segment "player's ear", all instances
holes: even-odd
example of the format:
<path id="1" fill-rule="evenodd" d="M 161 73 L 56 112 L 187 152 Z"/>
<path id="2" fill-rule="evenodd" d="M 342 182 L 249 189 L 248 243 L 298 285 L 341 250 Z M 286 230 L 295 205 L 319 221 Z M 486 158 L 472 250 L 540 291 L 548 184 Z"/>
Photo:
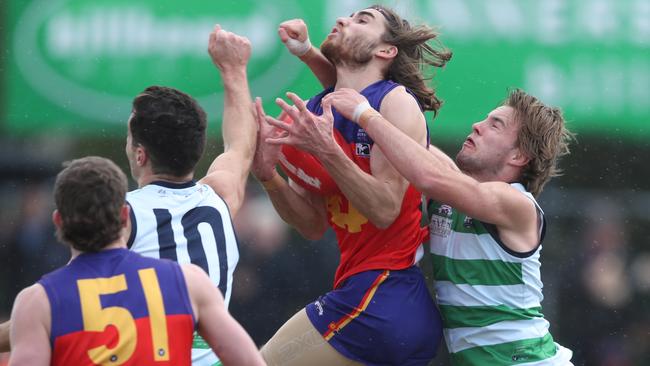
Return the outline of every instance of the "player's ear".
<path id="1" fill-rule="evenodd" d="M 130 225 L 130 207 L 129 205 L 125 203 L 121 208 L 120 213 L 120 223 L 121 221 L 123 227 L 129 227 Z"/>
<path id="2" fill-rule="evenodd" d="M 398 53 L 398 50 L 396 46 L 385 44 L 387 45 L 380 46 L 375 54 L 375 56 L 376 56 L 383 59 L 391 59 L 396 57 Z"/>
<path id="3" fill-rule="evenodd" d="M 61 228 L 62 226 L 62 218 L 60 212 L 56 209 L 55 209 L 52 214 L 52 221 L 56 228 Z"/>
<path id="4" fill-rule="evenodd" d="M 519 148 L 516 148 L 510 160 L 510 164 L 520 167 L 522 167 L 529 163 L 531 159 Z"/>
<path id="5" fill-rule="evenodd" d="M 146 150 L 143 146 L 139 144 L 135 149 L 135 159 L 137 166 L 141 167 L 146 165 L 148 160 L 148 155 Z"/>

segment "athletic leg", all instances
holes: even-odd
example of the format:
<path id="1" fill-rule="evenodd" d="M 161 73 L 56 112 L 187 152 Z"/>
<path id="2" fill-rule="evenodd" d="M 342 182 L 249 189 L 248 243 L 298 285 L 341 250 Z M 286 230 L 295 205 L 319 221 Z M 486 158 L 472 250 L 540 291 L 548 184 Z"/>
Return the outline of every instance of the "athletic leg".
<path id="1" fill-rule="evenodd" d="M 334 365 L 345 366 L 357 366 L 361 364 L 347 358 L 342 355 L 331 346 L 313 326 L 306 313 L 305 309 L 302 309 L 284 324 L 261 350 L 262 355 L 269 366 L 283 365 L 284 366 L 299 366 L 303 365 L 318 366 L 330 366 Z"/>

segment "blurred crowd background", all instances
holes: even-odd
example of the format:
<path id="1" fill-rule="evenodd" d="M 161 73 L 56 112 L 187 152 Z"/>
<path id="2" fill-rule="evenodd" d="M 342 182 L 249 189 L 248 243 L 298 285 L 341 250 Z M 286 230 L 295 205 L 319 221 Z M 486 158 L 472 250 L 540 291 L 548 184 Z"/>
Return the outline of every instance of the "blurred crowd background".
<path id="1" fill-rule="evenodd" d="M 650 114 L 650 0 L 398 0 L 381 2 L 397 8 L 411 22 L 439 26 L 441 41 L 455 53 L 447 68 L 435 72 L 434 83 L 445 104 L 436 118 L 428 116 L 432 142 L 454 156 L 471 127 L 506 96 L 508 88 L 519 87 L 564 110 L 570 128 L 579 134 L 570 155 L 563 160 L 564 175 L 549 184 L 539 199 L 549 224 L 541 255 L 545 298 L 543 306 L 555 340 L 573 350 L 575 365 L 650 365 Z M 275 33 L 279 22 L 300 17 L 307 21 L 313 43 L 319 44 L 339 17 L 373 3 L 359 0 L 309 1 L 303 0 L 249 1 L 153 0 L 0 0 L 0 319 L 8 319 L 15 295 L 47 272 L 66 263 L 70 252 L 56 241 L 51 220 L 53 179 L 63 161 L 89 154 L 112 158 L 128 173 L 124 146 L 131 99 L 147 86 L 156 84 L 176 87 L 195 96 L 210 114 L 209 145 L 196 175 L 202 176 L 213 157 L 222 151 L 220 132 L 222 96 L 219 78 L 206 53 L 207 35 L 215 23 L 252 39 L 253 55 L 249 70 L 252 94 L 263 97 L 269 115 L 279 111 L 271 101 L 291 89 L 306 98 L 320 90 L 316 81 L 299 61 L 288 55 Z M 321 241 L 306 241 L 280 220 L 258 183 L 250 180 L 244 207 L 235 221 L 241 252 L 230 310 L 261 346 L 291 315 L 331 287 L 339 253 L 333 233 L 328 232 Z M 447 365 L 443 349 L 434 365 Z M 425 260 L 422 266 L 428 274 L 431 265 Z M 6 355 L 0 355 L 0 366 L 6 362 Z"/>

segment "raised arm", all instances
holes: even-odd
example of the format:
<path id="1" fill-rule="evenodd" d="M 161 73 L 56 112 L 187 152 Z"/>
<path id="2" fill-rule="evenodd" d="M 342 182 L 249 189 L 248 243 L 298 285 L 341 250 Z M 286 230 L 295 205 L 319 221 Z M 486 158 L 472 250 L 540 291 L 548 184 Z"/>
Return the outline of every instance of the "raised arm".
<path id="1" fill-rule="evenodd" d="M 307 26 L 302 19 L 291 19 L 280 24 L 278 31 L 281 40 L 292 54 L 296 56 L 309 67 L 324 88 L 335 85 L 337 79 L 335 66 L 320 52 L 320 50 L 312 45 L 309 38 Z"/>
<path id="2" fill-rule="evenodd" d="M 537 212 L 534 202 L 505 182 L 481 182 L 461 172 L 444 153 L 435 148 L 428 150 L 401 131 L 375 110 L 367 109 L 357 121 L 382 150 L 384 155 L 401 174 L 428 197 L 451 206 L 478 220 L 496 225 L 502 240 L 513 250 L 526 252 L 536 247 L 539 238 Z M 351 115 L 360 101 L 359 94 L 352 90 L 348 89 L 330 94 L 329 101 L 344 115 Z"/>
<path id="3" fill-rule="evenodd" d="M 215 158 L 201 182 L 210 185 L 227 203 L 233 218 L 242 205 L 244 197 L 246 180 L 249 173 L 255 149 L 257 125 L 254 118 L 247 77 L 247 65 L 251 52 L 251 46 L 248 39 L 223 30 L 217 26 L 210 36 L 208 51 L 214 63 L 220 71 L 224 86 L 224 106 L 222 130 L 224 146 L 224 152 Z"/>
<path id="4" fill-rule="evenodd" d="M 50 306 L 44 288 L 40 285 L 36 284 L 27 288 L 20 292 L 15 301 L 11 317 L 12 321 L 10 334 L 12 349 L 9 362 L 9 366 L 45 366 L 50 365 L 51 353 L 50 340 L 49 340 L 51 324 Z"/>
<path id="5" fill-rule="evenodd" d="M 225 366 L 231 365 L 254 366 L 265 365 L 260 353 L 251 338 L 240 324 L 231 316 L 226 308 L 221 294 L 201 268 L 191 264 L 181 266 L 184 275 L 198 327 L 198 332 L 207 342 Z"/>
<path id="6" fill-rule="evenodd" d="M 294 103 L 296 108 L 288 106 L 284 101 L 279 101 L 280 106 L 292 117 L 293 123 L 287 124 L 277 120 L 268 119 L 276 126 L 289 132 L 288 136 L 272 140 L 276 144 L 291 144 L 318 157 L 345 196 L 358 211 L 377 227 L 386 228 L 392 224 L 400 212 L 404 194 L 408 186 L 407 182 L 391 165 L 386 159 L 382 150 L 375 146 L 370 153 L 371 174 L 366 173 L 349 158 L 335 141 L 333 135 L 333 119 L 330 105 L 325 99 L 323 103 L 324 114 L 318 117 L 307 111 L 304 102 L 294 94 L 289 93 L 289 97 Z M 411 138 L 425 146 L 426 134 L 424 118 L 415 100 L 401 86 L 389 93 L 382 104 L 382 112 Z"/>
<path id="7" fill-rule="evenodd" d="M 281 136 L 282 132 L 267 123 L 265 119 L 265 114 L 260 101 L 256 100 L 256 114 L 259 126 L 257 148 L 252 169 L 252 173 L 265 189 L 274 207 L 283 220 L 296 229 L 301 235 L 310 240 L 316 240 L 322 237 L 327 228 L 327 219 L 324 202 L 322 198 L 303 189 L 296 184 L 283 178 L 277 173 L 276 168 L 279 159 L 281 146 L 268 144 L 265 140 L 268 138 Z"/>

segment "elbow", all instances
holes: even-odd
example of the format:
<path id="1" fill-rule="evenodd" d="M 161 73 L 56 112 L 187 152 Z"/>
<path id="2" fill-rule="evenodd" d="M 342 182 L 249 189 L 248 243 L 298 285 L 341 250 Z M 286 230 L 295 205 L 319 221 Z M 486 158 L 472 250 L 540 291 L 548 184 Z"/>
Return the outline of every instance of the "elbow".
<path id="1" fill-rule="evenodd" d="M 382 230 L 384 230 L 388 228 L 393 224 L 397 217 L 395 216 L 396 217 L 379 218 L 376 220 L 372 221 L 374 225 L 378 228 Z"/>
<path id="2" fill-rule="evenodd" d="M 315 224 L 311 226 L 307 227 L 296 228 L 300 235 L 306 239 L 311 241 L 315 241 L 321 239 L 324 235 L 327 229 L 327 225 L 322 225 L 318 228 Z"/>
<path id="3" fill-rule="evenodd" d="M 316 241 L 320 239 L 321 239 L 324 234 L 325 233 L 311 232 L 299 231 L 299 232 L 303 238 L 309 241 Z"/>
<path id="4" fill-rule="evenodd" d="M 427 191 L 427 188 L 433 186 L 435 178 L 432 174 L 428 174 L 423 169 L 414 176 L 411 182 L 416 189 L 421 192 Z"/>
<path id="5" fill-rule="evenodd" d="M 392 225 L 398 217 L 400 213 L 401 209 L 401 202 L 398 202 L 390 206 L 392 207 L 388 209 L 375 210 L 373 211 L 380 213 L 380 214 L 370 220 L 376 227 L 382 230 L 386 229 Z"/>
<path id="6" fill-rule="evenodd" d="M 325 235 L 325 231 L 328 229 L 326 228 L 322 230 L 315 230 L 311 229 L 307 230 L 298 230 L 298 231 L 302 237 L 308 240 L 313 241 L 319 240 Z"/>
<path id="7" fill-rule="evenodd" d="M 431 174 L 427 174 L 421 173 L 417 177 L 412 183 L 416 190 L 420 192 L 429 198 L 438 199 L 434 188 L 439 187 L 440 183 L 435 175 Z"/>

